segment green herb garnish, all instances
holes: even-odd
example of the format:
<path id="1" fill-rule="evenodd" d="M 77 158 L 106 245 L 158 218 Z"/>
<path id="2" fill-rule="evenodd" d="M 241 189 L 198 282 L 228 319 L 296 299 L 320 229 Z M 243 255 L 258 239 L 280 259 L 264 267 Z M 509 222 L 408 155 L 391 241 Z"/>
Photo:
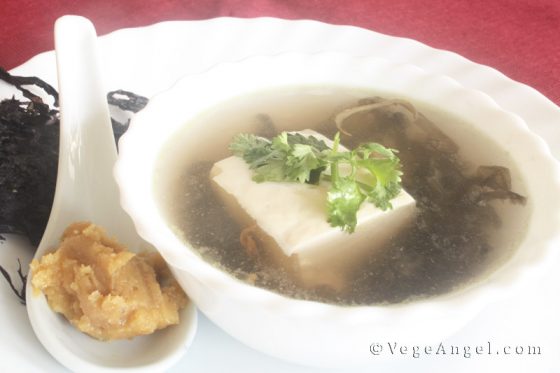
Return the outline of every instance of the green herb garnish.
<path id="1" fill-rule="evenodd" d="M 257 182 L 275 181 L 280 182 L 294 182 L 316 184 L 322 179 L 331 182 L 327 197 L 328 223 L 350 233 L 354 232 L 357 222 L 357 212 L 364 201 L 369 201 L 382 210 L 392 209 L 391 200 L 398 195 L 401 189 L 401 180 L 400 161 L 395 154 L 397 151 L 376 143 L 365 143 L 350 151 L 339 151 L 340 135 L 336 134 L 332 148 L 326 145 L 324 141 L 297 133 L 283 132 L 271 140 L 245 133 L 236 135 L 229 146 L 234 155 L 242 157 L 253 171 L 253 180 Z"/>

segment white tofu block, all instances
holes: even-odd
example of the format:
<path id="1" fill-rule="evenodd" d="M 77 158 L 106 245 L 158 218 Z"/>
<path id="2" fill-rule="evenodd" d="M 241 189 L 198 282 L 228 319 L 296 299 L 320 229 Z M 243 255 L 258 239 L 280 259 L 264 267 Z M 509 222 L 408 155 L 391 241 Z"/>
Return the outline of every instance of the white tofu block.
<path id="1" fill-rule="evenodd" d="M 327 197 L 328 183 L 314 185 L 286 182 L 269 182 L 257 183 L 252 180 L 252 172 L 244 160 L 234 155 L 215 163 L 211 172 L 211 177 L 219 194 L 232 215 L 243 224 L 248 225 L 256 223 L 261 230 L 272 239 L 277 247 L 269 250 L 280 250 L 285 256 L 294 258 L 301 268 L 327 269 L 337 271 L 344 271 L 367 253 L 378 248 L 382 245 L 404 225 L 408 223 L 415 212 L 415 200 L 403 190 L 392 202 L 393 209 L 382 211 L 370 203 L 365 202 L 357 213 L 358 222 L 355 232 L 351 234 L 344 232 L 338 227 L 332 227 L 327 221 Z M 313 131 L 306 130 L 300 132 L 307 135 L 311 134 L 331 145 L 330 141 L 323 136 Z"/>

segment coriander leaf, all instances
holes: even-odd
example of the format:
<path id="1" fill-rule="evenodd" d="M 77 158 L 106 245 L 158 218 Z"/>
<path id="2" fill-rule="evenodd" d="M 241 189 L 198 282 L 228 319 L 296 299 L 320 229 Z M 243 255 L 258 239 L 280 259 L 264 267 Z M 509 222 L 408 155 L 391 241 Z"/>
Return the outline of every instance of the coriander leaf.
<path id="1" fill-rule="evenodd" d="M 302 145 L 308 145 L 320 152 L 326 150 L 330 150 L 323 140 L 320 140 L 313 136 L 312 135 L 306 136 L 299 133 L 288 133 L 287 136 L 288 143 L 291 145 L 301 144 Z"/>
<path id="2" fill-rule="evenodd" d="M 374 177 L 375 181 L 373 188 L 366 190 L 368 201 L 372 202 L 378 208 L 385 210 L 392 207 L 390 200 L 396 197 L 401 192 L 401 181 L 400 160 L 395 156 L 396 150 L 390 149 L 374 143 L 369 143 L 360 146 L 354 151 L 359 159 L 356 162 L 356 166 L 368 172 Z"/>
<path id="3" fill-rule="evenodd" d="M 284 165 L 284 160 L 280 159 L 269 159 L 267 162 L 254 169 L 253 180 L 259 183 L 269 181 L 281 182 L 286 180 Z"/>
<path id="4" fill-rule="evenodd" d="M 278 135 L 272 139 L 272 148 L 278 151 L 287 153 L 290 152 L 291 148 L 290 144 L 288 142 L 288 135 L 286 132 L 282 132 L 282 133 Z"/>
<path id="5" fill-rule="evenodd" d="M 378 143 L 366 143 L 361 145 L 355 149 L 355 153 L 359 154 L 362 159 L 370 158 L 372 156 L 378 158 L 393 159 L 397 159 L 396 154 L 398 151 L 394 149 L 388 148 Z"/>
<path id="6" fill-rule="evenodd" d="M 368 200 L 380 209 L 385 210 L 392 207 L 390 200 L 396 197 L 400 193 L 401 189 L 400 183 L 401 179 L 400 177 L 402 173 L 395 167 L 395 162 L 388 160 L 375 160 L 373 159 L 357 163 L 375 176 L 377 181 L 374 187 L 367 194 Z"/>
<path id="7" fill-rule="evenodd" d="M 241 133 L 235 136 L 230 144 L 229 149 L 233 154 L 242 158 L 250 165 L 250 168 L 255 168 L 265 163 L 271 152 L 271 145 L 269 140 L 250 134 Z"/>
<path id="8" fill-rule="evenodd" d="M 308 182 L 311 177 L 311 172 L 320 168 L 323 168 L 323 162 L 318 157 L 319 154 L 310 145 L 294 144 L 292 147 L 291 151 L 288 155 L 286 163 L 287 173 L 287 178 L 290 180 L 296 180 L 301 183 Z"/>
<path id="9" fill-rule="evenodd" d="M 338 177 L 331 185 L 331 187 L 327 194 L 328 221 L 331 225 L 340 227 L 345 231 L 349 233 L 353 233 L 357 223 L 357 212 L 365 198 L 358 185 L 352 177 Z"/>
<path id="10" fill-rule="evenodd" d="M 242 157 L 253 171 L 253 180 L 257 182 L 275 181 L 280 182 L 293 182 L 317 184 L 323 179 L 330 182 L 330 188 L 327 195 L 328 222 L 333 226 L 337 226 L 349 233 L 354 232 L 357 222 L 357 213 L 365 199 L 384 211 L 392 206 L 390 201 L 401 192 L 401 180 L 400 161 L 396 155 L 397 151 L 376 143 L 363 144 L 352 151 L 339 151 L 340 137 L 339 133 L 334 137 L 332 150 L 324 142 L 312 136 L 306 136 L 299 133 L 291 133 L 283 132 L 270 141 L 250 134 L 242 134 L 235 136 L 230 148 L 235 155 Z"/>
<path id="11" fill-rule="evenodd" d="M 325 157 L 320 151 L 329 149 L 324 142 L 317 139 L 312 136 L 304 136 L 300 134 L 292 134 L 284 132 L 270 140 L 265 139 L 251 134 L 239 134 L 234 137 L 229 147 L 233 154 L 243 158 L 254 172 L 253 180 L 257 182 L 271 181 L 304 182 L 317 184 L 320 178 L 320 174 L 325 168 L 326 164 Z"/>

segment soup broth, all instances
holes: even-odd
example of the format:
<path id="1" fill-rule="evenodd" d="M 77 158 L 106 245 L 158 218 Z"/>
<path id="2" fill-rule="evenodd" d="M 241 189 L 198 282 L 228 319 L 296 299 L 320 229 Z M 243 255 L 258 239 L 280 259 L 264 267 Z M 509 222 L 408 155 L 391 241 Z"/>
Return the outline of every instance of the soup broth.
<path id="1" fill-rule="evenodd" d="M 469 125 L 447 113 L 417 101 L 413 107 L 406 102 L 386 100 L 389 94 L 351 90 L 347 88 L 297 87 L 263 92 L 236 98 L 202 114 L 173 137 L 158 162 L 158 180 L 155 184 L 163 212 L 175 232 L 206 260 L 243 281 L 292 297 L 338 304 L 359 305 L 400 302 L 457 291 L 486 277 L 511 256 L 524 234 L 530 211 L 530 200 L 524 201 L 525 190 L 518 173 L 505 151 Z M 248 132 L 270 138 L 280 132 L 312 129 L 330 138 L 338 131 L 333 118 L 344 108 L 380 103 L 377 108 L 357 112 L 344 122 L 341 143 L 350 150 L 363 142 L 376 142 L 398 150 L 403 172 L 402 187 L 416 200 L 417 212 L 413 224 L 406 225 L 380 250 L 373 251 L 353 269 L 347 285 L 343 291 L 323 286 L 301 287 L 289 271 L 248 256 L 240 242 L 240 234 L 243 229 L 231 216 L 211 186 L 209 173 L 214 163 L 229 156 L 228 145 L 234 135 L 241 132 Z M 511 192 L 507 180 L 508 171 L 511 176 Z"/>

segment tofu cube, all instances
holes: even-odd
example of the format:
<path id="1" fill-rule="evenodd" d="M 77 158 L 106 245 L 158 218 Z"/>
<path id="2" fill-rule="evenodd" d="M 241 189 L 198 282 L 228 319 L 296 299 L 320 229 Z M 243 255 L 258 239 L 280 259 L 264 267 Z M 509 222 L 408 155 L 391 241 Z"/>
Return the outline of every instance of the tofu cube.
<path id="1" fill-rule="evenodd" d="M 297 274 L 305 286 L 327 285 L 336 288 L 340 288 L 341 281 L 356 263 L 373 250 L 378 250 L 399 230 L 410 222 L 415 213 L 416 208 L 414 199 L 404 190 L 392 201 L 393 209 L 382 211 L 366 201 L 358 211 L 356 231 L 351 234 L 344 232 L 338 227 L 332 227 L 327 221 L 327 199 L 328 183 L 324 182 L 314 185 L 286 182 L 269 182 L 257 183 L 252 180 L 253 174 L 244 160 L 236 156 L 231 156 L 215 163 L 210 174 L 214 188 L 221 198 L 230 214 L 243 226 L 255 226 L 259 233 L 260 243 L 271 260 Z M 332 142 L 317 132 L 306 130 L 299 132 L 305 135 L 311 135 L 323 140 L 330 146 Z"/>

